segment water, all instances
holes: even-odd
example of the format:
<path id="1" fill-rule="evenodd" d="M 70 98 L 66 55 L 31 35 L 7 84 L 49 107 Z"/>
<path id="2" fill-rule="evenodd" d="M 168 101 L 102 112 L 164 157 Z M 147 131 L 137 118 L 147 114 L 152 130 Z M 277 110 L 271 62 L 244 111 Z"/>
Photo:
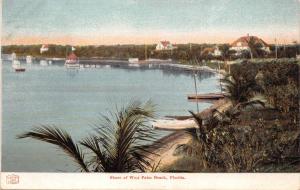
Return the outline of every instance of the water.
<path id="1" fill-rule="evenodd" d="M 157 106 L 157 114 L 159 118 L 168 115 L 188 115 L 188 110 L 196 111 L 196 103 L 188 102 L 186 95 L 194 92 L 194 85 L 193 78 L 191 74 L 160 70 L 140 69 L 129 69 L 109 67 L 88 69 L 82 69 L 78 71 L 72 71 L 68 70 L 62 65 L 41 66 L 38 64 L 33 64 L 27 67 L 25 73 L 15 73 L 11 67 L 11 62 L 7 61 L 2 61 L 2 77 L 3 83 L 2 88 L 2 104 L 3 108 L 2 135 L 2 171 L 9 172 L 56 172 L 61 171 L 68 172 L 72 172 L 76 170 L 76 165 L 67 157 L 53 145 L 30 139 L 16 139 L 16 135 L 20 134 L 27 131 L 33 127 L 42 124 L 51 124 L 65 129 L 76 139 L 83 137 L 92 132 L 90 124 L 97 120 L 100 114 L 106 114 L 110 110 L 114 110 L 116 106 L 123 106 L 131 100 L 138 100 L 145 101 L 151 99 Z M 219 89 L 217 80 L 215 76 L 208 76 L 201 74 L 203 79 L 198 85 L 199 87 L 198 92 L 215 92 Z M 200 110 L 211 105 L 207 103 L 200 103 Z M 170 132 L 159 131 L 160 138 Z"/>

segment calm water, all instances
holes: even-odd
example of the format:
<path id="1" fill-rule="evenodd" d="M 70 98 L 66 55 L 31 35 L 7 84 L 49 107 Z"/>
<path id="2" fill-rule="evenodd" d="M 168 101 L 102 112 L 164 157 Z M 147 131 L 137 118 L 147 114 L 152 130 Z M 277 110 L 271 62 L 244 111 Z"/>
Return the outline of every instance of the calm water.
<path id="1" fill-rule="evenodd" d="M 7 61 L 2 61 L 2 78 L 3 82 L 2 91 L 3 116 L 2 127 L 2 171 L 11 172 L 56 172 L 60 171 L 71 172 L 76 170 L 75 164 L 54 146 L 34 140 L 28 139 L 23 139 L 17 140 L 15 136 L 41 124 L 53 124 L 65 129 L 72 134 L 75 139 L 86 136 L 86 134 L 92 132 L 90 124 L 97 120 L 100 114 L 107 114 L 108 110 L 114 110 L 116 106 L 126 105 L 129 101 L 135 99 L 143 101 L 151 99 L 157 106 L 157 116 L 162 117 L 168 115 L 187 115 L 189 110 L 196 111 L 196 104 L 187 101 L 186 95 L 194 92 L 194 84 L 192 75 L 186 73 L 182 73 L 160 70 L 142 69 L 129 69 L 109 67 L 102 68 L 84 69 L 77 71 L 71 71 L 66 69 L 61 65 L 41 66 L 37 63 L 27 67 L 25 73 L 15 73 L 11 67 L 11 62 Z M 216 92 L 219 88 L 217 80 L 215 76 L 208 76 L 201 74 L 204 79 L 199 82 L 199 92 Z M 206 103 L 200 103 L 200 109 L 203 109 L 211 105 Z M 164 136 L 170 132 L 159 131 L 159 135 Z"/>

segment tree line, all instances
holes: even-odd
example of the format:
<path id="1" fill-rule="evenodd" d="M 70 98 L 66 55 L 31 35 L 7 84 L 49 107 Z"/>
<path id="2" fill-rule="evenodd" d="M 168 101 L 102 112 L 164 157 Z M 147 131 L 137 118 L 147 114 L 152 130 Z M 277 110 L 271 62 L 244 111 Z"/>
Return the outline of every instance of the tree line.
<path id="1" fill-rule="evenodd" d="M 138 58 L 142 60 L 146 58 L 165 59 L 172 59 L 182 61 L 187 61 L 196 58 L 199 60 L 211 60 L 215 59 L 220 60 L 231 60 L 239 58 L 251 58 L 252 55 L 255 58 L 275 58 L 277 53 L 277 58 L 294 58 L 298 54 L 300 54 L 300 45 L 285 46 L 275 47 L 275 45 L 270 45 L 271 52 L 267 54 L 258 47 L 252 47 L 250 52 L 245 51 L 241 54 L 237 56 L 233 50 L 230 50 L 230 44 L 177 44 L 175 49 L 171 50 L 157 51 L 155 50 L 156 46 L 155 44 L 149 44 L 147 45 L 102 45 L 96 46 L 92 45 L 84 46 L 74 46 L 75 50 L 74 53 L 81 58 L 91 58 L 95 57 L 100 58 L 112 58 L 119 59 Z M 71 51 L 71 45 L 61 45 L 49 44 L 49 50 L 41 54 L 40 51 L 42 44 L 37 45 L 12 45 L 2 46 L 2 54 L 10 54 L 14 52 L 19 56 L 31 55 L 35 57 L 66 57 Z M 223 55 L 216 57 L 212 55 L 212 52 L 204 52 L 208 49 L 213 49 L 218 46 Z"/>

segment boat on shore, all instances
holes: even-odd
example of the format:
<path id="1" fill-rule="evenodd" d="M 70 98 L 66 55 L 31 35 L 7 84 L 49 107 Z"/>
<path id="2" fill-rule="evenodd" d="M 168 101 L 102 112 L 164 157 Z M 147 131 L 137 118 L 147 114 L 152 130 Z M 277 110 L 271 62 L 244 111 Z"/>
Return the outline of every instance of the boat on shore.
<path id="1" fill-rule="evenodd" d="M 65 67 L 71 69 L 76 69 L 80 68 L 79 60 L 77 56 L 76 57 L 75 53 L 72 52 L 66 59 L 65 63 Z"/>

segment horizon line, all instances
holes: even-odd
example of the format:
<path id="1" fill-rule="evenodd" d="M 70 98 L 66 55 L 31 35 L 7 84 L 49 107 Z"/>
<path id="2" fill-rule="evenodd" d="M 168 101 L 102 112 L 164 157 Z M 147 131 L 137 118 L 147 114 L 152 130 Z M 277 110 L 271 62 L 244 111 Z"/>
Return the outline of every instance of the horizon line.
<path id="1" fill-rule="evenodd" d="M 76 45 L 80 46 L 91 45 L 127 45 L 131 44 L 133 45 L 156 44 L 161 41 L 169 41 L 173 44 L 187 44 L 191 43 L 198 44 L 230 44 L 239 38 L 249 35 L 252 36 L 256 36 L 260 38 L 269 44 L 275 43 L 276 38 L 277 43 L 286 44 L 291 44 L 295 41 L 300 42 L 300 31 L 295 31 L 292 33 L 282 33 L 275 36 L 268 33 L 253 32 L 249 33 L 239 32 L 224 33 L 218 32 L 195 33 L 191 32 L 178 34 L 169 33 L 159 34 L 137 34 L 135 33 L 123 35 L 118 34 L 104 35 L 94 35 L 93 37 L 80 35 L 65 35 L 51 34 L 40 36 L 42 35 L 22 36 L 14 36 L 13 34 L 6 36 L 1 36 L 1 45 L 24 45 L 45 44 L 68 45 Z"/>

